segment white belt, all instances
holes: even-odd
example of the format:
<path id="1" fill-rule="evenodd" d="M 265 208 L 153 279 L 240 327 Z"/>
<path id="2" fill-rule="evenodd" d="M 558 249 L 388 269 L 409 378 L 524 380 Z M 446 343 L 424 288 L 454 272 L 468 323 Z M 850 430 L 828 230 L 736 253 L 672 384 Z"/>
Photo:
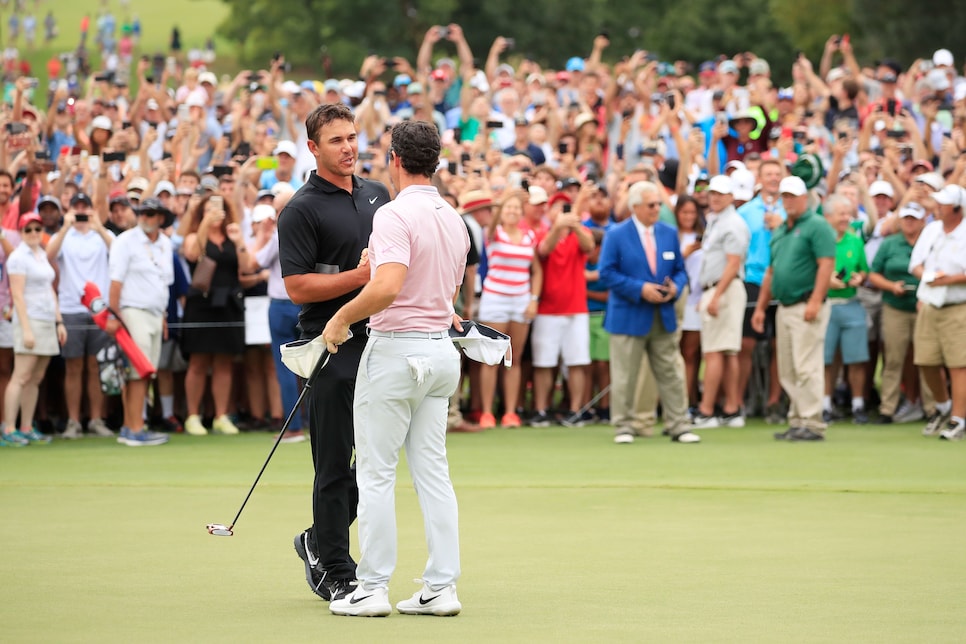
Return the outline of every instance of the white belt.
<path id="1" fill-rule="evenodd" d="M 406 339 L 431 339 L 435 340 L 444 339 L 449 339 L 449 335 L 448 331 L 425 332 L 417 331 L 382 331 L 369 329 L 367 334 L 371 337 L 397 338 Z"/>

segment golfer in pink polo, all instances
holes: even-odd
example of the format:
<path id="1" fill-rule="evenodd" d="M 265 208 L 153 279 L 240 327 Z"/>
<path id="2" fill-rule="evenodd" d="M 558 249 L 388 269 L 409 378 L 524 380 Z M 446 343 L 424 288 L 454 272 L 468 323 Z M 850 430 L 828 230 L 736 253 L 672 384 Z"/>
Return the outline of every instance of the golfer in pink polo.
<path id="1" fill-rule="evenodd" d="M 433 124 L 407 120 L 393 127 L 390 154 L 390 178 L 399 192 L 394 201 L 381 207 L 375 214 L 368 256 L 372 277 L 363 290 L 332 317 L 322 333 L 330 353 L 338 350 L 353 322 L 369 317 L 370 336 L 358 370 L 354 404 L 357 478 L 359 489 L 358 524 L 361 557 L 357 570 L 358 584 L 353 593 L 329 605 L 334 614 L 356 616 L 385 616 L 391 613 L 387 587 L 397 559 L 394 489 L 400 448 L 404 446 L 424 519 L 430 557 L 422 576 L 423 587 L 412 597 L 397 604 L 399 612 L 409 614 L 454 615 L 462 609 L 454 588 L 460 573 L 457 502 L 449 475 L 445 444 L 448 403 L 458 384 L 460 356 L 449 337 L 449 327 L 460 324 L 452 306 L 463 278 L 469 242 L 468 230 L 457 212 L 442 199 L 431 182 L 440 154 L 440 138 Z"/>

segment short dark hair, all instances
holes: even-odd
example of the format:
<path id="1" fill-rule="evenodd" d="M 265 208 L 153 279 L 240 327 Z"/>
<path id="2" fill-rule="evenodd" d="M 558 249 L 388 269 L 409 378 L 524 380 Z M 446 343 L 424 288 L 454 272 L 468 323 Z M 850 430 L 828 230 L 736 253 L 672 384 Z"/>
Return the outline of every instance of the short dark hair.
<path id="1" fill-rule="evenodd" d="M 15 186 L 15 181 L 14 177 L 10 172 L 5 169 L 0 169 L 0 177 L 5 177 L 9 180 L 11 187 Z"/>
<path id="2" fill-rule="evenodd" d="M 308 139 L 318 144 L 318 135 L 320 130 L 326 125 L 337 120 L 344 120 L 354 124 L 355 119 L 350 109 L 345 105 L 340 103 L 321 105 L 312 111 L 307 117 L 305 121 Z"/>
<path id="3" fill-rule="evenodd" d="M 435 173 L 438 164 L 441 148 L 440 136 L 434 124 L 422 121 L 411 120 L 398 123 L 392 128 L 391 143 L 392 149 L 395 155 L 400 158 L 403 169 L 411 175 L 422 175 L 431 178 Z"/>

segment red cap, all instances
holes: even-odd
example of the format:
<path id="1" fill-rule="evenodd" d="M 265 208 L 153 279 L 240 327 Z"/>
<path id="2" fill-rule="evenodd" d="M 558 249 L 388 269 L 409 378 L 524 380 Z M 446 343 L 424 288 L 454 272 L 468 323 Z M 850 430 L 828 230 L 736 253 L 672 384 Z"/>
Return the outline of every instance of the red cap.
<path id="1" fill-rule="evenodd" d="M 441 69 L 435 69 L 430 75 L 431 80 L 447 80 L 447 75 L 445 70 Z"/>
<path id="2" fill-rule="evenodd" d="M 562 192 L 557 192 L 549 198 L 548 207 L 551 207 L 560 200 L 567 204 L 572 204 L 572 200 L 569 196 Z"/>
<path id="3" fill-rule="evenodd" d="M 934 170 L 933 164 L 929 161 L 925 159 L 916 159 L 912 165 L 912 169 L 918 167 L 922 167 L 926 168 L 928 172 L 933 172 Z"/>
<path id="4" fill-rule="evenodd" d="M 29 223 L 35 221 L 42 224 L 42 220 L 39 214 L 35 212 L 27 212 L 20 216 L 19 223 L 19 229 L 21 230 L 25 228 Z"/>
<path id="5" fill-rule="evenodd" d="M 565 82 L 570 80 L 570 73 L 565 71 L 559 71 L 556 75 L 556 80 L 558 81 Z"/>

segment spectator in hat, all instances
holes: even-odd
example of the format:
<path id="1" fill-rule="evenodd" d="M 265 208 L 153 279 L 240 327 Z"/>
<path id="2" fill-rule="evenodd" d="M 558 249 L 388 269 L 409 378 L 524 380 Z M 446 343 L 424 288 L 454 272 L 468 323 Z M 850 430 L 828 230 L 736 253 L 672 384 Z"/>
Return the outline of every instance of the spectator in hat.
<path id="1" fill-rule="evenodd" d="M 42 223 L 44 227 L 45 244 L 48 236 L 60 229 L 63 218 L 63 209 L 60 200 L 51 195 L 45 195 L 38 200 L 37 205 L 37 212 L 41 218 Z M 71 199 L 71 201 L 77 200 L 84 203 L 89 207 L 90 203 L 90 199 L 85 193 L 76 193 Z"/>
<path id="2" fill-rule="evenodd" d="M 446 124 L 444 116 L 435 108 L 426 95 L 426 91 L 421 82 L 411 82 L 406 90 L 410 106 L 398 109 L 394 115 L 401 120 L 421 120 L 434 123 L 440 133 L 446 131 Z"/>
<path id="3" fill-rule="evenodd" d="M 23 446 L 35 442 L 49 442 L 50 438 L 38 433 L 33 425 L 40 384 L 52 356 L 58 355 L 60 348 L 67 340 L 67 331 L 60 314 L 57 296 L 53 288 L 55 273 L 41 244 L 43 229 L 39 214 L 28 212 L 21 216 L 19 227 L 23 242 L 8 256 L 6 267 L 9 278 L 13 308 L 14 356 L 13 371 L 4 395 L 4 414 L 2 431 L 0 438 L 4 445 Z M 20 420 L 19 429 L 17 423 L 18 411 Z"/>
<path id="4" fill-rule="evenodd" d="M 185 381 L 188 415 L 184 424 L 185 431 L 195 436 L 209 433 L 201 421 L 201 404 L 208 372 L 212 373 L 211 383 L 214 406 L 213 430 L 217 433 L 238 434 L 238 429 L 227 415 L 232 384 L 232 365 L 234 357 L 245 351 L 243 294 L 240 283 L 241 267 L 249 265 L 248 250 L 242 241 L 241 230 L 231 203 L 226 200 L 219 206 L 210 195 L 203 198 L 187 219 L 183 255 L 190 264 L 194 264 L 193 274 L 206 258 L 216 263 L 208 292 L 192 286 L 185 304 L 184 323 L 202 326 L 185 328 L 182 333 L 182 350 L 190 359 Z"/>
<path id="5" fill-rule="evenodd" d="M 514 121 L 516 137 L 513 144 L 503 150 L 505 154 L 512 156 L 519 155 L 523 155 L 529 158 L 534 166 L 546 163 L 546 158 L 541 148 L 533 143 L 530 139 L 530 126 L 527 120 L 524 116 L 518 116 Z"/>
<path id="6" fill-rule="evenodd" d="M 65 438 L 80 438 L 83 432 L 81 411 L 84 392 L 85 368 L 87 372 L 88 432 L 103 437 L 115 436 L 103 421 L 103 402 L 96 354 L 109 342 L 106 333 L 95 325 L 90 311 L 81 302 L 87 282 L 95 283 L 102 294 L 109 292 L 109 249 L 115 237 L 102 223 L 99 215 L 93 211 L 85 195 L 79 193 L 72 200 L 59 231 L 53 236 L 47 246 L 48 261 L 58 268 L 58 297 L 61 304 L 62 318 L 70 332 L 61 352 L 65 361 L 64 389 L 66 398 L 68 417 L 64 433 Z"/>
<path id="7" fill-rule="evenodd" d="M 173 220 L 173 214 L 155 198 L 146 199 L 138 211 L 138 226 L 119 234 L 110 247 L 109 270 L 111 280 L 108 300 L 112 311 L 118 311 L 132 338 L 147 359 L 155 366 L 159 365 L 166 310 L 169 299 L 169 287 L 174 281 L 173 251 L 170 239 L 160 231 Z M 123 394 L 124 422 L 117 439 L 119 443 L 129 446 L 153 446 L 166 443 L 169 439 L 166 435 L 148 431 L 145 426 L 144 411 L 148 382 L 137 377 L 137 373 L 130 375 Z M 120 320 L 110 318 L 106 328 L 107 334 L 114 335 L 120 327 Z"/>
<path id="8" fill-rule="evenodd" d="M 526 192 L 519 190 L 511 192 L 505 196 L 486 232 L 486 251 L 488 255 L 488 269 L 479 303 L 478 318 L 482 323 L 510 336 L 513 353 L 522 357 L 532 321 L 536 315 L 543 282 L 542 265 L 535 257 L 537 237 L 534 231 L 523 225 L 524 204 L 530 198 Z M 503 427 L 521 427 L 521 420 L 516 412 L 520 388 L 521 372 L 519 361 L 515 360 L 509 370 L 504 373 L 502 402 L 505 410 L 500 422 Z M 481 388 L 482 412 L 479 423 L 482 428 L 495 428 L 496 420 L 492 412 L 497 379 L 497 365 L 481 365 L 480 384 Z"/>
<path id="9" fill-rule="evenodd" d="M 110 139 L 114 129 L 113 124 L 110 118 L 106 116 L 96 116 L 91 123 L 91 129 L 89 143 L 89 151 L 91 155 L 98 156 L 102 154 Z"/>
<path id="10" fill-rule="evenodd" d="M 712 129 L 711 150 L 709 165 L 714 171 L 714 164 L 712 160 L 717 157 L 717 145 L 719 141 L 724 144 L 726 152 L 726 161 L 743 160 L 749 153 L 756 152 L 760 154 L 766 153 L 770 133 L 774 123 L 766 114 L 766 121 L 757 139 L 752 139 L 752 133 L 756 131 L 759 124 L 753 112 L 749 110 L 743 110 L 738 112 L 726 123 L 717 123 Z"/>
<path id="11" fill-rule="evenodd" d="M 103 225 L 106 229 L 116 236 L 136 225 L 136 214 L 130 201 L 125 193 L 119 192 L 110 197 L 109 204 L 109 212 L 108 221 Z"/>
<path id="12" fill-rule="evenodd" d="M 277 168 L 267 169 L 262 172 L 257 182 L 260 189 L 271 189 L 276 183 L 283 182 L 289 183 L 296 190 L 303 185 L 302 177 L 297 177 L 294 172 L 298 153 L 295 142 L 284 140 L 279 142 L 273 152 L 273 156 L 277 159 Z"/>
<path id="13" fill-rule="evenodd" d="M 916 292 L 920 280 L 908 271 L 913 250 L 925 226 L 925 211 L 919 204 L 911 203 L 898 212 L 900 233 L 887 236 L 878 248 L 871 267 L 868 281 L 882 292 L 882 334 L 885 352 L 883 358 L 881 402 L 879 424 L 903 423 L 921 420 L 926 415 L 930 416 L 935 412 L 933 397 L 928 387 L 921 387 L 917 371 L 913 371 L 911 376 L 906 368 L 908 348 L 913 345 L 917 308 Z M 900 406 L 900 384 L 906 395 Z"/>

